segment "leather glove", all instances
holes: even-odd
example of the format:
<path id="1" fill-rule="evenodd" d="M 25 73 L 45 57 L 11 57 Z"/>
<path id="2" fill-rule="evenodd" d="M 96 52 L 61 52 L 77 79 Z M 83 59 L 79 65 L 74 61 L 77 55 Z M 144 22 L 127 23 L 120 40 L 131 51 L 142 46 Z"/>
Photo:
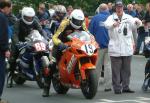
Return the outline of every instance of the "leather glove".
<path id="1" fill-rule="evenodd" d="M 63 51 L 63 50 L 68 48 L 68 46 L 63 43 L 60 43 L 58 46 L 58 50 Z"/>

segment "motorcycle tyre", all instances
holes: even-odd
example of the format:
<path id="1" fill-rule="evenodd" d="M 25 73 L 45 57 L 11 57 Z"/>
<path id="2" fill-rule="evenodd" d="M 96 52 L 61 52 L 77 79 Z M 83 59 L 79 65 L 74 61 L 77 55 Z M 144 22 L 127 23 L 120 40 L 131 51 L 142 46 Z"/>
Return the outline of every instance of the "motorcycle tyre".
<path id="1" fill-rule="evenodd" d="M 81 90 L 86 99 L 90 99 L 94 98 L 95 94 L 96 96 L 98 85 L 98 81 L 96 73 L 97 75 L 96 70 L 97 69 L 89 69 L 91 70 L 87 70 L 86 73 L 85 71 L 87 79 L 83 82 L 85 83 L 81 83 Z"/>

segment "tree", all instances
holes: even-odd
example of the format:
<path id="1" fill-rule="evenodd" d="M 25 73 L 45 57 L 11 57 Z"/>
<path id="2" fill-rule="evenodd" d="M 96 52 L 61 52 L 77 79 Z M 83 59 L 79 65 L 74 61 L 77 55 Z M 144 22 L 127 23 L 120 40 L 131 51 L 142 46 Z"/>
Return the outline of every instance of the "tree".
<path id="1" fill-rule="evenodd" d="M 57 4 L 62 4 L 66 6 L 71 5 L 75 8 L 82 8 L 82 9 L 90 14 L 94 14 L 96 9 L 99 5 L 101 3 L 115 2 L 115 0 L 12 0 L 12 1 L 15 5 L 15 11 L 17 11 L 17 10 L 22 8 L 22 6 L 31 6 L 36 9 L 37 8 L 39 3 L 41 2 L 46 4 L 50 3 Z M 144 4 L 149 1 L 150 3 L 150 0 L 134 0 L 138 3 L 142 3 Z M 133 0 L 123 0 L 125 4 L 132 3 Z"/>

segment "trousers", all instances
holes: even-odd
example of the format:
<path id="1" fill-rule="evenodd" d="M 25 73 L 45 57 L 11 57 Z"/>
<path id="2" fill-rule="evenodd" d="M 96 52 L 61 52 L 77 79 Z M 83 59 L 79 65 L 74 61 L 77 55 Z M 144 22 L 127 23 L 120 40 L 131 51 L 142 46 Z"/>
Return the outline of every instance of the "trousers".
<path id="1" fill-rule="evenodd" d="M 111 56 L 110 58 L 111 58 L 112 75 L 112 82 L 114 91 L 121 91 L 122 89 L 126 90 L 129 89 L 130 78 L 131 72 L 131 62 L 132 56 L 128 56 L 114 57 Z"/>
<path id="2" fill-rule="evenodd" d="M 108 54 L 108 48 L 104 48 L 106 49 L 99 49 L 98 55 L 98 59 L 96 67 L 96 69 L 98 72 L 97 71 L 99 79 L 101 77 L 102 67 L 103 65 L 104 67 L 104 81 L 105 89 L 110 89 L 112 85 L 111 75 L 112 73 L 111 74 L 111 69 L 110 56 Z"/>
<path id="3" fill-rule="evenodd" d="M 0 98 L 1 98 L 3 91 L 5 79 L 5 72 L 6 68 L 5 57 L 1 55 L 0 56 Z"/>

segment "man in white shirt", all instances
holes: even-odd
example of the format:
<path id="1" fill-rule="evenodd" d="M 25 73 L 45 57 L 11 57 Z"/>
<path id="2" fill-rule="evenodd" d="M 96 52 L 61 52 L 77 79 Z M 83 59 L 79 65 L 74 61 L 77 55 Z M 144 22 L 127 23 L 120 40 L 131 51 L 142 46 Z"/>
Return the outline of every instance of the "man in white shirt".
<path id="1" fill-rule="evenodd" d="M 112 80 L 114 92 L 115 94 L 128 93 L 134 93 L 134 91 L 133 91 L 129 88 L 131 71 L 131 61 L 134 50 L 134 41 L 133 37 L 132 30 L 139 27 L 142 23 L 139 19 L 131 17 L 130 15 L 124 13 L 123 9 L 123 5 L 122 1 L 116 1 L 115 6 L 115 12 L 107 18 L 107 19 L 104 24 L 108 30 L 110 39 L 108 47 L 108 52 L 110 56 L 111 60 L 112 74 Z"/>

